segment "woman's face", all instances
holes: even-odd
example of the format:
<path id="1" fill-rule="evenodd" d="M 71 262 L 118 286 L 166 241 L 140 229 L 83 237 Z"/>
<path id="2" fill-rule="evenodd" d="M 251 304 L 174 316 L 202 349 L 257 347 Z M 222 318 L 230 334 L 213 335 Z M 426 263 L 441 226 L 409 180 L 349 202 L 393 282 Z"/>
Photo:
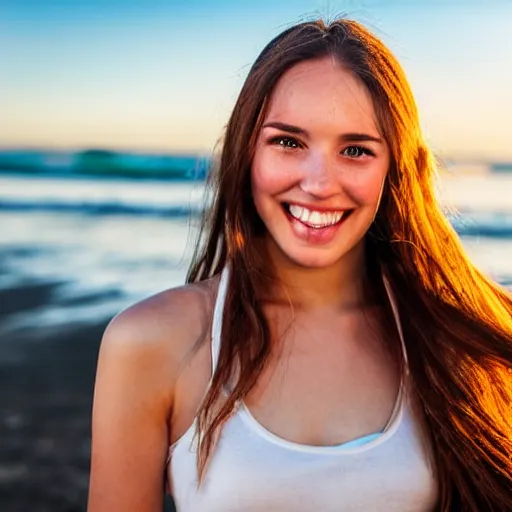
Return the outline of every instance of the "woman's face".
<path id="1" fill-rule="evenodd" d="M 378 132 L 371 97 L 361 82 L 330 57 L 297 64 L 282 76 L 274 89 L 257 143 L 251 171 L 252 193 L 256 209 L 266 227 L 269 239 L 284 255 L 297 264 L 308 267 L 325 267 L 335 264 L 351 251 L 362 246 L 364 236 L 372 222 L 378 207 L 384 182 L 390 162 L 389 147 Z"/>

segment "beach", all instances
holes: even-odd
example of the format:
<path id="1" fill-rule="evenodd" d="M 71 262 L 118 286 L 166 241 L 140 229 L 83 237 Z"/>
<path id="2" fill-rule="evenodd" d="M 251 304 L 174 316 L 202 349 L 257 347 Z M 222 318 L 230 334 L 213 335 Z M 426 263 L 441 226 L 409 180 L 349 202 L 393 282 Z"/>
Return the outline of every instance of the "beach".
<path id="1" fill-rule="evenodd" d="M 0 347 L 0 447 L 0 510 L 5 512 L 82 512 L 86 510 L 90 463 L 91 410 L 96 362 L 101 336 L 110 318 L 106 317 L 87 323 L 73 323 L 63 326 L 38 329 L 18 329 L 11 331 L 9 336 L 2 336 Z M 0 290 L 1 317 L 0 331 L 10 315 L 21 314 L 30 315 L 31 311 L 50 306 L 61 282 L 39 284 L 27 283 Z M 101 303 L 102 296 L 89 298 L 90 305 Z M 173 511 L 172 500 L 168 497 L 165 510 Z"/>
<path id="2" fill-rule="evenodd" d="M 2 336 L 0 347 L 0 417 L 0 452 L 1 456 L 0 481 L 0 502 L 2 511 L 27 511 L 78 512 L 84 510 L 87 496 L 90 449 L 90 417 L 95 366 L 100 339 L 108 318 L 90 324 L 70 324 L 62 328 L 24 329 L 12 330 L 8 336 Z M 0 331 L 10 316 L 21 313 L 30 315 L 31 310 L 50 304 L 59 283 L 46 283 L 42 285 L 27 283 L 4 289 L 0 292 L 2 315 Z"/>
<path id="3" fill-rule="evenodd" d="M 86 510 L 89 477 L 92 399 L 98 349 L 105 326 L 116 313 L 134 302 L 157 292 L 183 283 L 190 257 L 195 231 L 189 219 L 198 203 L 198 186 L 193 184 L 148 182 L 72 180 L 9 177 L 0 179 L 0 508 L 3 512 L 82 512 Z M 482 269 L 505 286 L 512 287 L 512 205 L 510 201 L 511 177 L 464 179 L 447 185 L 449 199 L 461 212 L 453 221 L 469 253 Z M 168 498 L 166 511 L 174 510 Z"/>

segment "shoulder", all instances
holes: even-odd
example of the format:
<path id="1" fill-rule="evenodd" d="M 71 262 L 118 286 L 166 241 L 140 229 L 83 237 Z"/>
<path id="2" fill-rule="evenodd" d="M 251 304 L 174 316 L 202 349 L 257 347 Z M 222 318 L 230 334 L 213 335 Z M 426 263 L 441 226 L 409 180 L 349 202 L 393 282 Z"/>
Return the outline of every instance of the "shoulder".
<path id="1" fill-rule="evenodd" d="M 101 342 L 98 358 L 95 385 L 95 408 L 101 408 L 101 404 L 114 403 L 133 411 L 133 401 L 143 404 L 150 410 L 149 415 L 162 421 L 173 407 L 177 386 L 183 372 L 188 366 L 210 333 L 210 321 L 218 285 L 218 278 L 164 291 L 141 301 L 120 312 L 107 326 Z M 109 413 L 102 416 L 108 417 Z"/>
<path id="2" fill-rule="evenodd" d="M 215 277 L 209 280 L 166 290 L 132 305 L 115 316 L 108 325 L 103 336 L 100 352 L 115 352 L 117 356 L 134 357 L 141 362 L 146 358 L 159 360 L 167 365 L 178 366 L 181 362 L 207 334 L 208 331 L 219 279 Z"/>
<path id="3" fill-rule="evenodd" d="M 107 327 L 101 343 L 96 375 L 92 421 L 90 502 L 90 510 L 161 510 L 162 478 L 168 447 L 168 417 L 173 408 L 176 383 L 183 363 L 209 330 L 209 319 L 217 288 L 217 279 L 165 291 L 131 306 L 116 316 Z"/>

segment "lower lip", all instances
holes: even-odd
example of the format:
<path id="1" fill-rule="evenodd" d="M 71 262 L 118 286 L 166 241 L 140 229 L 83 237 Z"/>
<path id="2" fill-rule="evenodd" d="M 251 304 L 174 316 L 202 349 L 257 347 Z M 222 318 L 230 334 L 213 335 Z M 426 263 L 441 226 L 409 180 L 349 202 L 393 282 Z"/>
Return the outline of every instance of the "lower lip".
<path id="1" fill-rule="evenodd" d="M 293 217 L 289 212 L 285 210 L 288 219 L 290 223 L 295 236 L 311 244 L 322 245 L 330 243 L 335 237 L 341 226 L 349 215 L 349 213 L 345 213 L 341 220 L 337 224 L 319 228 L 314 228 L 307 225 Z"/>

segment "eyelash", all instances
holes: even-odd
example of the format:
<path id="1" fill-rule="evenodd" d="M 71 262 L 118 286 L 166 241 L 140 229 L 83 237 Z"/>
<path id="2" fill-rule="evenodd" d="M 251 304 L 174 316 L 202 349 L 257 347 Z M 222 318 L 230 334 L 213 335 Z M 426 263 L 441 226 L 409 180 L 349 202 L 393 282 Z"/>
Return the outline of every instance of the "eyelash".
<path id="1" fill-rule="evenodd" d="M 283 149 L 288 150 L 292 150 L 297 148 L 294 147 L 292 148 L 279 144 L 283 141 L 293 142 L 297 147 L 301 146 L 297 140 L 292 137 L 284 136 L 277 136 L 269 139 L 269 143 L 275 145 L 282 145 Z M 357 145 L 352 145 L 347 147 L 342 151 L 352 148 L 356 148 L 364 155 L 371 156 L 375 156 L 374 152 L 367 148 L 363 146 Z M 361 156 L 347 156 L 347 158 L 356 159 L 361 158 L 362 154 Z"/>

